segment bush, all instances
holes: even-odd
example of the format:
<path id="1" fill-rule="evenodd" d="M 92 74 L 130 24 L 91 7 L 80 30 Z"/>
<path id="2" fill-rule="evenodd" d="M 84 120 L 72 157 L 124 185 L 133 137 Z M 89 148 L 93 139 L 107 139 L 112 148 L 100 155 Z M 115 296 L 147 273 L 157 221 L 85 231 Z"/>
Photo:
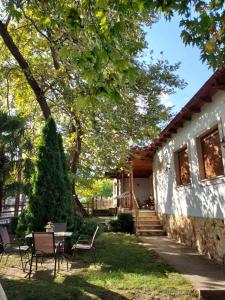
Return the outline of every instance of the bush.
<path id="1" fill-rule="evenodd" d="M 120 232 L 133 233 L 134 231 L 134 223 L 132 214 L 128 213 L 119 213 L 117 217 L 117 220 L 111 220 L 110 223 L 111 230 L 115 232 Z"/>
<path id="2" fill-rule="evenodd" d="M 98 221 L 96 219 L 92 219 L 84 218 L 77 216 L 75 216 L 73 220 L 73 224 L 71 230 L 73 232 L 73 236 L 69 242 L 69 238 L 67 246 L 70 250 L 72 246 L 77 240 L 80 235 L 84 235 L 90 238 L 92 237 L 97 225 L 99 225 Z M 98 231 L 101 232 L 102 230 Z"/>
<path id="3" fill-rule="evenodd" d="M 18 222 L 18 217 L 12 217 L 10 221 L 9 228 L 9 233 L 14 235 L 16 232 L 16 230 Z"/>
<path id="4" fill-rule="evenodd" d="M 95 230 L 97 226 L 98 225 L 99 225 L 97 221 L 93 219 L 84 219 L 84 221 L 81 227 L 81 234 L 84 235 L 89 236 L 87 237 L 92 237 Z"/>
<path id="5" fill-rule="evenodd" d="M 115 220 L 110 220 L 109 225 L 110 223 L 110 230 L 114 232 L 118 232 L 121 231 L 120 222 L 117 220 L 119 219 Z"/>
<path id="6" fill-rule="evenodd" d="M 124 232 L 133 233 L 134 231 L 134 223 L 132 214 L 128 213 L 119 213 L 118 216 L 118 220 L 120 224 L 121 228 L 121 231 Z"/>
<path id="7" fill-rule="evenodd" d="M 25 208 L 24 208 L 19 217 L 16 229 L 16 235 L 19 237 L 25 237 L 26 234 L 30 233 L 30 229 L 32 222 L 32 215 L 28 207 L 27 207 Z"/>

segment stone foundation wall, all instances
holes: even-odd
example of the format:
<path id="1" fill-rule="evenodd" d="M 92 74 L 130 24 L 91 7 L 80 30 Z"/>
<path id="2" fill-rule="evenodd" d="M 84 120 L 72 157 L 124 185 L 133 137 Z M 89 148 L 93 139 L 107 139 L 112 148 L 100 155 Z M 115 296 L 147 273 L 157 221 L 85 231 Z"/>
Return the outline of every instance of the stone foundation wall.
<path id="1" fill-rule="evenodd" d="M 206 255 L 208 258 L 213 259 L 221 263 L 225 263 L 225 221 L 221 219 L 215 219 L 195 217 L 177 216 L 166 214 L 159 214 L 162 224 L 168 235 L 170 237 L 180 242 L 197 249 L 200 253 Z"/>

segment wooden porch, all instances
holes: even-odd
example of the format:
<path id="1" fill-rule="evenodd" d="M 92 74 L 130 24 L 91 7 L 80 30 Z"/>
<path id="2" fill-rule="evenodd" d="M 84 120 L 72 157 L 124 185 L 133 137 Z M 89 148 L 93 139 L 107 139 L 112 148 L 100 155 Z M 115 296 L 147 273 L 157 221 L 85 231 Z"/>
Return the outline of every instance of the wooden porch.
<path id="1" fill-rule="evenodd" d="M 146 156 L 139 152 L 133 157 L 130 163 L 131 168 L 129 173 L 121 172 L 117 173 L 116 179 L 117 181 L 116 185 L 117 191 L 117 206 L 119 212 L 127 212 L 132 213 L 135 223 L 135 231 L 137 235 L 165 235 L 164 231 L 157 213 L 155 209 L 155 205 L 153 188 L 152 167 L 152 159 Z M 146 155 L 149 152 L 145 152 Z"/>

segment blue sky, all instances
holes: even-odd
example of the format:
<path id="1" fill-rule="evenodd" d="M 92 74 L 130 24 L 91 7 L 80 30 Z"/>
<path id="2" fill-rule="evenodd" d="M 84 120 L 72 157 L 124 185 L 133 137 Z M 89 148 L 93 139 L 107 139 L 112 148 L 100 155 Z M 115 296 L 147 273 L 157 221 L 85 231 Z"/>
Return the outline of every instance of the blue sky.
<path id="1" fill-rule="evenodd" d="M 185 89 L 181 90 L 177 90 L 176 94 L 170 96 L 169 98 L 165 97 L 164 101 L 170 104 L 174 105 L 174 111 L 177 112 L 186 104 L 199 89 L 209 77 L 213 74 L 213 70 L 208 68 L 207 64 L 203 64 L 200 60 L 200 52 L 198 48 L 190 46 L 185 46 L 180 37 L 181 30 L 179 27 L 179 17 L 175 16 L 170 22 L 166 21 L 162 18 L 157 24 L 153 24 L 152 28 L 147 30 L 146 38 L 150 49 L 154 49 L 154 57 L 168 59 L 169 63 L 174 64 L 172 63 L 181 62 L 181 66 L 177 73 L 180 77 L 186 81 L 188 85 Z M 149 51 L 146 51 L 144 60 L 148 62 L 148 56 Z M 163 55 L 159 54 L 163 50 Z"/>

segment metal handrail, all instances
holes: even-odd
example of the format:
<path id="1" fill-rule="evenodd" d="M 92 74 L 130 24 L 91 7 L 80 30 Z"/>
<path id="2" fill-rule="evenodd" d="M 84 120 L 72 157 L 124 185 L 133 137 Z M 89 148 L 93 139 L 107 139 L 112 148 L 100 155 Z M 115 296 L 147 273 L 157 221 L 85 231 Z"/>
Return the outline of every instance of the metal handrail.
<path id="1" fill-rule="evenodd" d="M 139 215 L 139 205 L 136 198 L 134 191 L 132 191 L 132 197 L 134 200 L 134 202 L 135 206 L 134 204 L 135 218 L 135 232 L 136 230 L 137 225 L 138 227 L 139 217 L 138 219 Z"/>

